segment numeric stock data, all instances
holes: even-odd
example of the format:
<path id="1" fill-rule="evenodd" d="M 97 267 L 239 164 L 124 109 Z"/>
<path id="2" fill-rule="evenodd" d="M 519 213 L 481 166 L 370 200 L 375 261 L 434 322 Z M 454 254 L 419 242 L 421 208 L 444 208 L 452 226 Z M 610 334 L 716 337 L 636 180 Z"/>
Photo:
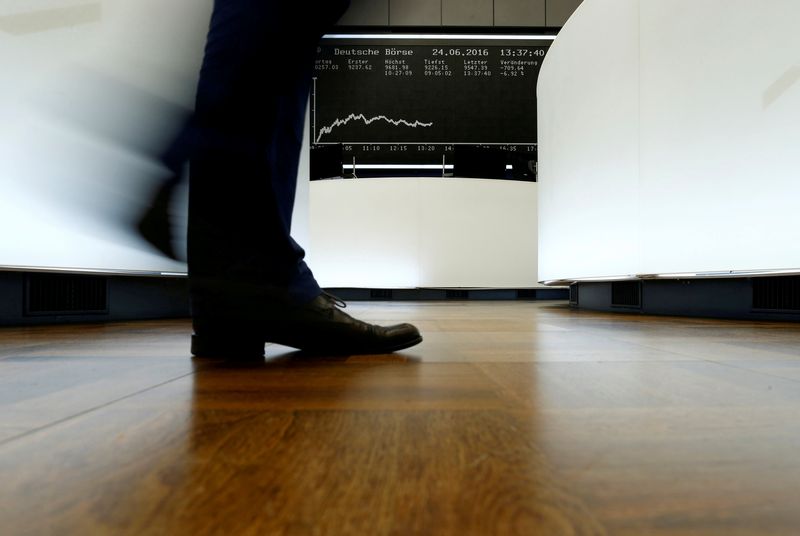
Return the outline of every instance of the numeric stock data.
<path id="1" fill-rule="evenodd" d="M 445 40 L 431 41 L 376 40 L 372 42 L 326 38 L 317 49 L 311 103 L 311 140 L 315 145 L 342 144 L 344 161 L 350 163 L 354 157 L 358 164 L 409 164 L 414 165 L 451 163 L 455 145 L 500 146 L 509 151 L 534 152 L 536 147 L 536 84 L 540 68 L 550 41 Z"/>

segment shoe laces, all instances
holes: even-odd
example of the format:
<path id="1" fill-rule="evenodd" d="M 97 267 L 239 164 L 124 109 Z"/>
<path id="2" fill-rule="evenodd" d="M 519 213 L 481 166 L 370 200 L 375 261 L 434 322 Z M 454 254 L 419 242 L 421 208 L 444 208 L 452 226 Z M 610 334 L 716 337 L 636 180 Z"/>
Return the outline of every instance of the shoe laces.
<path id="1" fill-rule="evenodd" d="M 340 298 L 336 296 L 325 291 L 322 291 L 322 296 L 330 303 L 342 309 L 346 308 L 347 306 L 346 302 Z"/>

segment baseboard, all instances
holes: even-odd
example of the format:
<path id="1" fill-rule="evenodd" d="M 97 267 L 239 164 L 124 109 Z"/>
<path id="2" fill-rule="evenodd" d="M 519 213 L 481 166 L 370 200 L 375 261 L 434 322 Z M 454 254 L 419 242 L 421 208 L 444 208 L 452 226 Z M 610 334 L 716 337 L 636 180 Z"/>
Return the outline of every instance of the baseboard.
<path id="1" fill-rule="evenodd" d="M 779 321 L 800 322 L 800 276 L 778 276 L 776 277 L 683 279 L 647 279 L 613 282 L 582 282 L 573 284 L 570 288 L 570 305 L 575 308 L 619 313 Z"/>
<path id="2" fill-rule="evenodd" d="M 32 272 L 0 272 L 0 325 L 34 325 L 121 321 L 189 317 L 189 305 L 188 282 L 185 277 L 158 277 L 72 274 Z"/>
<path id="3" fill-rule="evenodd" d="M 391 289 L 357 288 L 327 288 L 326 291 L 346 301 L 434 301 L 457 300 L 492 300 L 496 301 L 517 300 L 567 300 L 569 295 L 569 289 L 563 288 L 507 289 L 435 288 Z"/>
<path id="4" fill-rule="evenodd" d="M 11 326 L 123 321 L 153 319 L 185 318 L 190 317 L 188 283 L 186 277 L 155 277 L 116 275 L 96 275 L 8 271 L 0 273 L 0 325 Z M 493 300 L 497 301 L 520 300 L 568 300 L 569 290 L 564 288 L 506 289 L 434 289 L 428 288 L 402 289 L 332 288 L 325 290 L 347 301 L 444 301 L 461 300 L 468 301 Z"/>

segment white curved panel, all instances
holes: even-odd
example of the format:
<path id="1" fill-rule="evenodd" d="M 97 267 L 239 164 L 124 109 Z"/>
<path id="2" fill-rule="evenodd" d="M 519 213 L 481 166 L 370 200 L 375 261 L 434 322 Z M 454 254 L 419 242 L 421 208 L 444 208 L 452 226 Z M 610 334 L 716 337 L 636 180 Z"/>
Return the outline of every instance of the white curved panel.
<path id="1" fill-rule="evenodd" d="M 586 0 L 564 29 L 549 52 L 539 80 L 539 114 L 550 119 L 540 122 L 540 279 L 548 280 L 674 273 L 742 272 L 800 269 L 800 249 L 794 247 L 800 215 L 793 205 L 800 196 L 800 158 L 795 146 L 800 137 L 800 34 L 796 30 L 800 4 L 791 0 L 748 1 L 744 0 L 663 0 L 606 2 L 601 0 Z M 606 35 L 597 28 L 613 28 L 613 35 Z M 606 60 L 605 73 L 597 64 Z"/>
<path id="2" fill-rule="evenodd" d="M 321 286 L 325 287 L 404 288 L 417 288 L 420 279 L 419 274 L 418 208 L 415 202 L 419 197 L 419 182 L 413 179 L 406 182 L 399 179 L 354 179 L 344 180 L 315 181 L 310 184 L 310 247 L 308 262 Z"/>
<path id="3" fill-rule="evenodd" d="M 318 181 L 312 182 L 310 195 L 311 247 L 309 263 L 321 285 L 327 287 L 386 288 L 451 287 L 524 288 L 537 286 L 536 209 L 537 183 L 496 180 L 447 178 L 382 178 Z"/>
<path id="4" fill-rule="evenodd" d="M 637 218 L 638 212 L 638 12 L 636 0 L 608 2 L 585 0 L 551 46 L 541 71 L 537 90 L 538 104 L 539 174 L 539 280 L 566 279 L 590 275 L 620 276 L 635 273 L 639 246 Z"/>
<path id="5" fill-rule="evenodd" d="M 0 98 L 0 266 L 48 269 L 81 269 L 111 271 L 164 272 L 185 271 L 185 265 L 162 257 L 134 233 L 131 224 L 153 187 L 166 174 L 159 164 L 144 155 L 143 144 L 154 148 L 168 141 L 183 120 L 179 110 L 191 107 L 211 5 L 211 0 L 174 0 L 167 3 L 150 0 L 11 0 L 0 3 L 0 62 L 3 71 Z"/>
<path id="6" fill-rule="evenodd" d="M 641 182 L 643 248 L 639 273 L 659 273 L 756 270 L 800 268 L 800 248 L 796 247 L 800 220 L 797 202 L 800 198 L 800 89 L 800 56 L 800 3 L 794 0 L 673 0 L 641 3 L 642 46 L 641 71 Z"/>

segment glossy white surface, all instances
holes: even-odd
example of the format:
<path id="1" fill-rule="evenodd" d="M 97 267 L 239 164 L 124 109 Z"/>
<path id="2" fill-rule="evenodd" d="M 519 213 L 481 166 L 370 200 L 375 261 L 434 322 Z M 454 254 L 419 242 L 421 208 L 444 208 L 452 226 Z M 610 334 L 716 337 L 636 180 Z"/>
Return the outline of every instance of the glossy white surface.
<path id="1" fill-rule="evenodd" d="M 539 81 L 540 193 L 540 280 L 636 275 L 800 269 L 800 250 L 795 246 L 800 214 L 794 206 L 800 197 L 800 157 L 795 145 L 800 138 L 800 34 L 796 30 L 800 4 L 791 0 L 755 2 L 722 0 L 621 0 L 613 2 L 586 0 L 561 32 L 547 56 Z"/>
<path id="2" fill-rule="evenodd" d="M 0 63 L 2 70 L 0 94 L 0 268 L 16 267 L 151 272 L 184 271 L 185 265 L 162 258 L 132 232 L 130 222 L 140 210 L 151 189 L 164 175 L 164 170 L 143 155 L 132 139 L 164 144 L 180 125 L 174 110 L 191 106 L 211 0 L 176 0 L 166 3 L 153 0 L 11 0 L 0 3 Z"/>
<path id="3" fill-rule="evenodd" d="M 401 288 L 426 287 L 467 287 L 522 288 L 537 286 L 536 209 L 537 187 L 535 183 L 496 180 L 448 178 L 384 178 L 380 179 L 344 179 L 312 182 L 310 194 L 310 264 L 322 286 L 331 287 Z"/>

